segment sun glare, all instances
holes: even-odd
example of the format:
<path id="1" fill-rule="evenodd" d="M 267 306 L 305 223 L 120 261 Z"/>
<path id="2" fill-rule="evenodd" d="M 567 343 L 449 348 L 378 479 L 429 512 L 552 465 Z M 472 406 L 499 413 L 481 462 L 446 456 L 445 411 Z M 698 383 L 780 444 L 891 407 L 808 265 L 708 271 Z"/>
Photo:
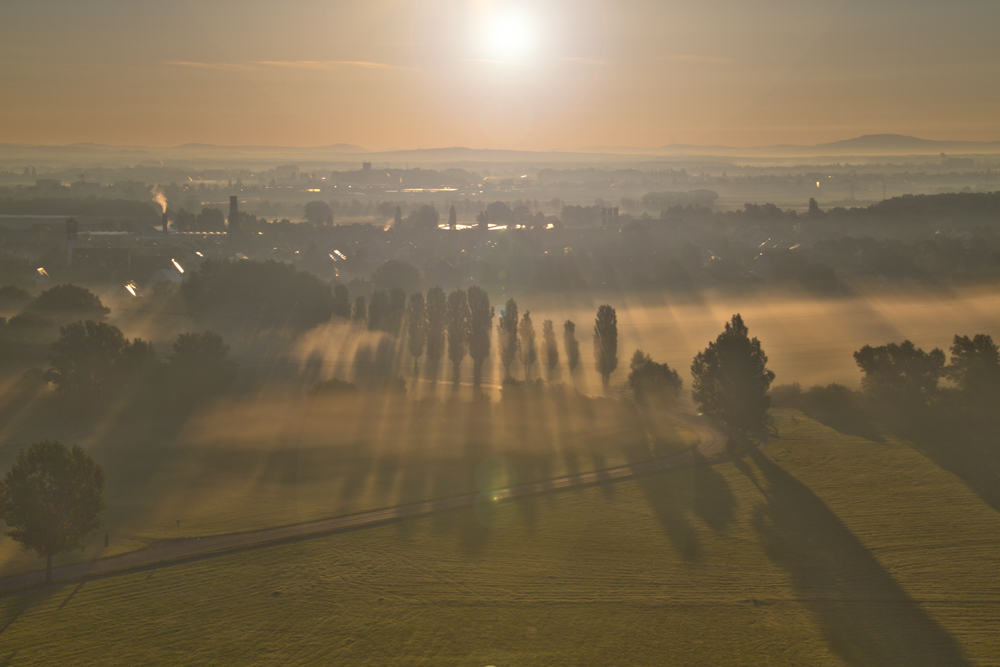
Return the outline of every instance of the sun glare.
<path id="1" fill-rule="evenodd" d="M 485 27 L 485 42 L 489 51 L 490 57 L 502 60 L 520 60 L 530 56 L 534 48 L 536 40 L 536 26 L 532 16 L 525 11 L 517 8 L 507 7 L 493 12 L 486 18 Z"/>

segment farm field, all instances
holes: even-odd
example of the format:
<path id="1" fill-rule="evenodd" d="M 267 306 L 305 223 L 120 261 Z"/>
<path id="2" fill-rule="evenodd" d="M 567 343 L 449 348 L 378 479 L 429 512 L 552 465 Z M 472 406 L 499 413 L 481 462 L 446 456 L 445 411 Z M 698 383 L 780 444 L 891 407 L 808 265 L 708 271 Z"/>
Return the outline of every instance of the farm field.
<path id="1" fill-rule="evenodd" d="M 139 538 L 174 538 L 237 532 L 299 523 L 460 494 L 586 472 L 669 456 L 697 444 L 697 435 L 665 414 L 641 413 L 625 402 L 569 394 L 509 403 L 476 403 L 457 401 L 415 401 L 378 394 L 296 398 L 285 395 L 256 397 L 219 403 L 194 417 L 175 433 L 152 433 L 146 428 L 126 429 L 120 422 L 108 430 L 98 430 L 82 442 L 105 467 L 108 477 L 106 528 L 84 553 L 62 554 L 55 562 L 63 564 L 139 548 Z M 0 576 L 40 568 L 40 559 L 22 551 L 10 538 L 0 536 Z M 4 452 L 9 461 L 18 449 L 12 444 Z M 110 535 L 109 550 L 103 547 L 104 532 Z"/>
<path id="2" fill-rule="evenodd" d="M 680 470 L 631 481 L 524 500 L 487 516 L 466 510 L 88 582 L 54 587 L 0 600 L 0 660 L 7 664 L 270 664 L 601 665 L 613 664 L 730 665 L 995 665 L 1000 651 L 1000 580 L 1000 514 L 992 496 L 965 477 L 966 467 L 948 467 L 921 448 L 891 437 L 879 442 L 841 434 L 792 410 L 775 411 L 780 437 L 754 457 L 716 467 Z"/>

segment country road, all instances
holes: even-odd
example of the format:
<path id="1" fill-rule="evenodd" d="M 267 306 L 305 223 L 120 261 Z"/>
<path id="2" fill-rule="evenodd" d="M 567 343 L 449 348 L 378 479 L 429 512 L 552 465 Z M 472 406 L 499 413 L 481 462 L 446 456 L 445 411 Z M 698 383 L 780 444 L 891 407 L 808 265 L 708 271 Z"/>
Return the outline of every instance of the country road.
<path id="1" fill-rule="evenodd" d="M 162 564 L 181 562 L 277 543 L 319 536 L 336 532 L 378 525 L 402 519 L 473 506 L 479 493 L 471 493 L 462 495 L 305 523 L 253 531 L 196 538 L 151 541 L 147 548 L 119 555 L 52 569 L 54 583 L 101 577 Z M 727 438 L 706 421 L 685 413 L 674 413 L 674 417 L 681 421 L 699 436 L 699 442 L 694 448 L 666 458 L 527 484 L 495 491 L 491 494 L 501 500 L 518 498 L 560 491 L 596 484 L 620 481 L 656 472 L 726 460 L 716 458 L 725 452 Z M 0 579 L 0 596 L 44 584 L 45 571 L 36 571 Z"/>

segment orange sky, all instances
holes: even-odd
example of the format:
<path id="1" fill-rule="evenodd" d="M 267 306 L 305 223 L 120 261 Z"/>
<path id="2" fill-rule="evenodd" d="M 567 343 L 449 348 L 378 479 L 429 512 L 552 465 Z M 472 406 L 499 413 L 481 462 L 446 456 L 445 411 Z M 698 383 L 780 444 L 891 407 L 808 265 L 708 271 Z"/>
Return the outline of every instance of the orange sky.
<path id="1" fill-rule="evenodd" d="M 1000 1 L 868 0 L 704 0 L 697 3 L 663 0 L 535 0 L 521 3 L 496 0 L 236 1 L 12 0 L 0 6 L 0 142 L 59 144 L 77 142 L 154 145 L 190 143 L 309 146 L 349 143 L 373 149 L 454 146 L 565 149 L 593 146 L 656 146 L 672 143 L 747 145 L 823 142 L 888 131 L 933 139 L 1000 140 Z"/>

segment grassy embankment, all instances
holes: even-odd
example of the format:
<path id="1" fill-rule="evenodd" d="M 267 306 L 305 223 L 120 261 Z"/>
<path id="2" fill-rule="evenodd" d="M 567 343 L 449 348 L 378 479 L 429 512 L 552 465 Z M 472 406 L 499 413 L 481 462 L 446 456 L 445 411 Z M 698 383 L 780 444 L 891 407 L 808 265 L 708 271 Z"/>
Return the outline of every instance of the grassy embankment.
<path id="1" fill-rule="evenodd" d="M 1000 613 L 1000 515 L 992 498 L 908 444 L 893 438 L 878 442 L 842 435 L 793 411 L 778 411 L 781 438 L 751 460 L 709 468 L 681 470 L 611 486 L 590 488 L 522 501 L 508 524 L 491 520 L 509 514 L 509 506 L 489 517 L 468 510 L 86 583 L 61 586 L 0 600 L 0 660 L 10 664 L 249 664 L 607 665 L 612 664 L 933 666 L 998 664 Z"/>

